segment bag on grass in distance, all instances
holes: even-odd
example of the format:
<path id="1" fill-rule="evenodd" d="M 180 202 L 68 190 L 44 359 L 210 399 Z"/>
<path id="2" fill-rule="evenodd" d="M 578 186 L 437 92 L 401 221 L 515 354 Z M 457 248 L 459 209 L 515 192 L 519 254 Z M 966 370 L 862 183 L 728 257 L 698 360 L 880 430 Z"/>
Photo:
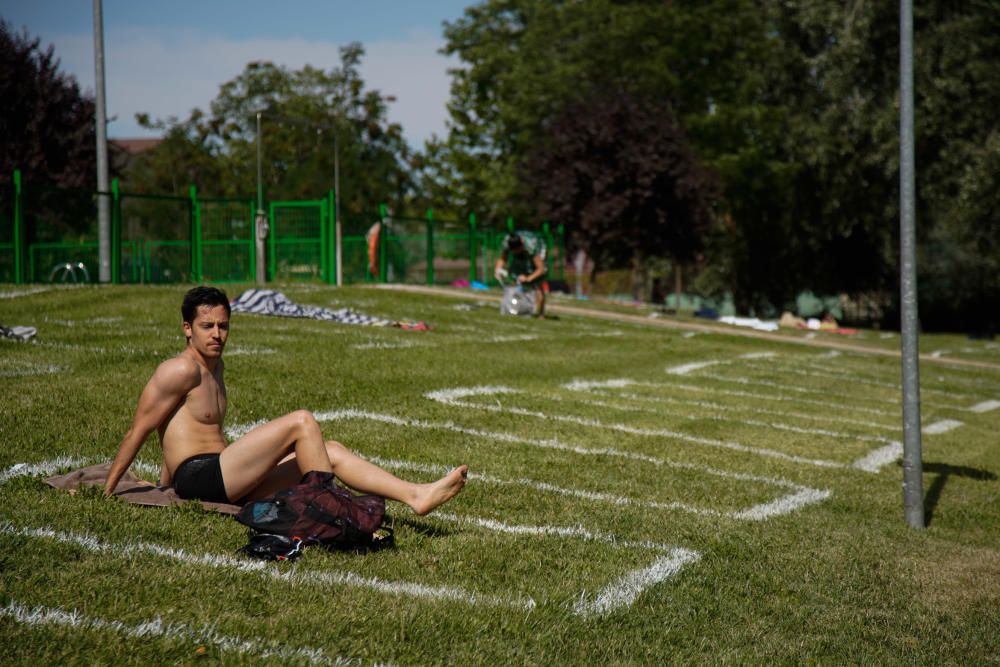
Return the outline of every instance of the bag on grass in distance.
<path id="1" fill-rule="evenodd" d="M 235 518 L 253 530 L 261 533 L 299 539 L 305 544 L 319 544 L 332 548 L 367 551 L 392 546 L 392 531 L 382 525 L 385 514 L 385 499 L 374 495 L 357 495 L 335 483 L 334 473 L 315 471 L 305 474 L 298 485 L 278 492 L 268 498 L 247 502 Z"/>

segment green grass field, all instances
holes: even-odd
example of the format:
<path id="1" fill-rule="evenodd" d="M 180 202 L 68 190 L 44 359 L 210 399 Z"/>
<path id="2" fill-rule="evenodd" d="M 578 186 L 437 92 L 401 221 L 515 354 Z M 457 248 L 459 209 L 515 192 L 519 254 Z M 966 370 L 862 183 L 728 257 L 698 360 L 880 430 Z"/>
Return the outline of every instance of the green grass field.
<path id="1" fill-rule="evenodd" d="M 248 536 L 239 523 L 190 503 L 179 508 L 144 508 L 88 490 L 72 495 L 45 486 L 44 476 L 112 459 L 140 391 L 157 364 L 184 347 L 179 308 L 185 287 L 25 288 L 0 287 L 0 324 L 37 326 L 39 334 L 27 344 L 0 339 L 0 664 L 535 664 L 539 665 L 705 663 L 997 664 L 1000 613 L 1000 343 L 924 335 L 921 373 L 926 531 L 906 527 L 901 508 L 899 361 L 886 354 L 899 337 L 870 331 L 854 339 L 794 332 L 769 339 L 681 328 L 639 312 L 622 322 L 568 310 L 542 320 L 502 317 L 492 301 L 371 289 L 287 285 L 278 287 L 297 302 L 431 323 L 428 333 L 235 313 L 226 356 L 230 433 L 298 408 L 311 409 L 327 435 L 403 477 L 430 481 L 461 462 L 471 465 L 469 484 L 454 501 L 425 518 L 389 502 L 397 547 L 367 556 L 310 549 L 299 562 L 262 565 L 236 555 Z M 154 482 L 160 454 L 155 437 L 147 443 L 132 471 Z M 826 341 L 870 347 L 880 353 L 824 348 Z"/>

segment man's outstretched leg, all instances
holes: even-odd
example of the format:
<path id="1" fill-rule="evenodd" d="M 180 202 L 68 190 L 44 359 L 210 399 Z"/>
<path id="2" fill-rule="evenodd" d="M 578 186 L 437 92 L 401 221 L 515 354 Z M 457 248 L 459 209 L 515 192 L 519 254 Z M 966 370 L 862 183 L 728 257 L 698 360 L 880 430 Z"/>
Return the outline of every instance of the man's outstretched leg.
<path id="1" fill-rule="evenodd" d="M 336 441 L 324 441 L 318 423 L 309 411 L 300 410 L 258 427 L 227 447 L 220 458 L 227 493 L 231 499 L 245 497 L 250 500 L 260 499 L 297 484 L 305 473 L 313 470 L 332 471 L 346 485 L 360 492 L 378 495 L 407 504 L 419 515 L 426 514 L 455 496 L 465 484 L 468 467 L 463 465 L 435 482 L 422 484 L 405 481 L 358 456 Z"/>
<path id="2" fill-rule="evenodd" d="M 358 456 L 337 441 L 327 441 L 326 446 L 335 475 L 348 486 L 360 492 L 378 495 L 407 504 L 417 515 L 425 515 L 457 495 L 465 485 L 468 469 L 467 465 L 459 466 L 435 482 L 423 484 L 409 482 L 396 477 L 390 473 Z"/>

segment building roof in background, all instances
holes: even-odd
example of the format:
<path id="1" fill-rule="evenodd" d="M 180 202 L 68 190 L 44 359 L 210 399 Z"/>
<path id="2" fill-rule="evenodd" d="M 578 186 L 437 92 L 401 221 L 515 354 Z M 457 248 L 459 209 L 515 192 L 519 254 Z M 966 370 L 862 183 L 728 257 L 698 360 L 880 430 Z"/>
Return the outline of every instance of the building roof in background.
<path id="1" fill-rule="evenodd" d="M 162 138 L 118 138 L 114 139 L 109 139 L 109 142 L 120 148 L 130 155 L 135 155 L 151 149 L 155 147 L 162 142 Z"/>

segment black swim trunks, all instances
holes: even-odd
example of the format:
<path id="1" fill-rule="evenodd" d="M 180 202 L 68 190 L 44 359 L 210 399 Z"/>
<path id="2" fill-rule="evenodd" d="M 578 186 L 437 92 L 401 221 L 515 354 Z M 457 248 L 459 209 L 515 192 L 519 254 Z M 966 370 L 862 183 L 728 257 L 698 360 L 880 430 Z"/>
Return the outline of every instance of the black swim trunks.
<path id="1" fill-rule="evenodd" d="M 219 460 L 220 454 L 202 454 L 188 458 L 179 465 L 174 475 L 174 489 L 181 498 L 188 499 L 194 499 L 219 503 L 232 503 L 226 493 Z"/>

